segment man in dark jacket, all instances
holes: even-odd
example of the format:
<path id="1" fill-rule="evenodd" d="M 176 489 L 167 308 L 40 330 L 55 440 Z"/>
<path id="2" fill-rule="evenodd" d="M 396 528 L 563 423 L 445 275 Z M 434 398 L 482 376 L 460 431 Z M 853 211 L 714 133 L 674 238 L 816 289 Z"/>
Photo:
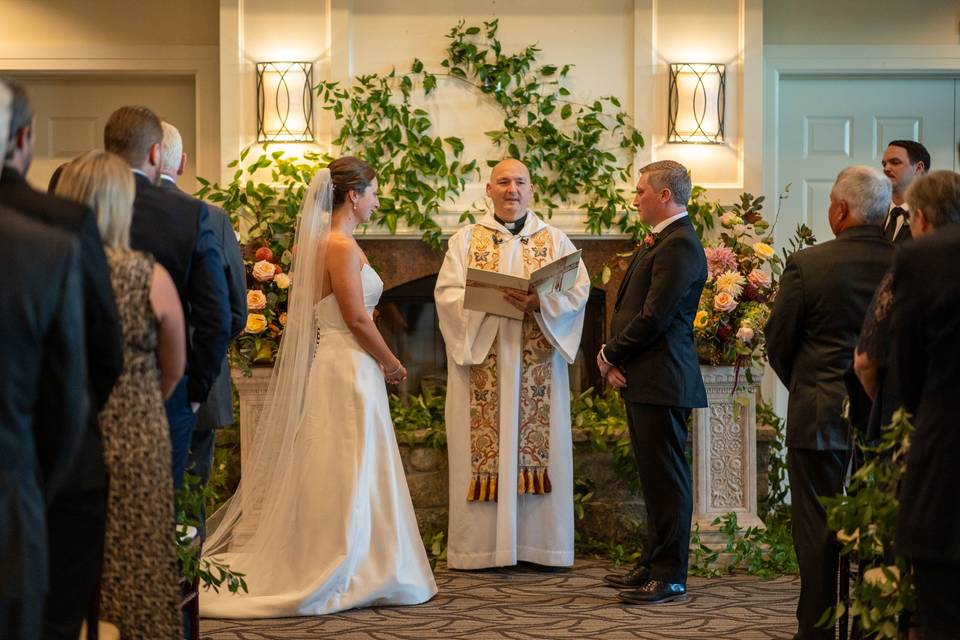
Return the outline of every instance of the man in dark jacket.
<path id="1" fill-rule="evenodd" d="M 960 281 L 956 278 L 957 260 L 960 255 L 960 226 L 952 224 L 899 249 L 894 261 L 893 278 L 892 333 L 891 367 L 899 384 L 898 392 L 906 410 L 913 416 L 914 432 L 907 457 L 907 469 L 901 485 L 896 544 L 897 552 L 913 561 L 918 607 L 924 640 L 944 640 L 957 637 L 960 627 L 960 611 L 954 586 L 960 567 L 960 476 L 955 468 L 960 457 L 960 338 Z M 937 204 L 955 217 L 960 215 L 960 181 L 955 178 L 950 189 L 941 190 L 944 196 Z"/>
<path id="2" fill-rule="evenodd" d="M 89 407 L 81 445 L 60 493 L 47 489 L 50 559 L 50 588 L 46 608 L 46 637 L 76 637 L 94 591 L 100 572 L 106 508 L 106 480 L 100 433 L 97 417 L 122 370 L 123 362 L 121 333 L 107 261 L 94 214 L 86 206 L 36 191 L 24 180 L 34 154 L 34 115 L 27 95 L 22 86 L 8 78 L 2 82 L 12 93 L 10 132 L 0 182 L 0 203 L 19 211 L 30 218 L 69 233 L 77 239 L 82 282 Z"/>
<path id="3" fill-rule="evenodd" d="M 44 627 L 44 605 L 48 591 L 51 566 L 45 510 L 46 497 L 58 491 L 69 478 L 86 429 L 89 406 L 86 354 L 84 347 L 84 291 L 77 243 L 69 234 L 31 220 L 11 210 L 0 208 L 0 229 L 8 243 L 4 262 L 19 275 L 0 286 L 0 305 L 11 311 L 0 325 L 0 374 L 5 382 L 0 388 L 0 638 L 38 639 Z M 74 595 L 83 610 L 89 601 L 89 593 Z M 44 632 L 44 638 L 66 636 Z"/>
<path id="4" fill-rule="evenodd" d="M 159 118 L 146 107 L 128 106 L 116 110 L 107 121 L 104 134 L 105 149 L 121 156 L 129 163 L 135 174 L 136 192 L 131 229 L 131 248 L 151 253 L 170 274 L 178 291 L 188 330 L 188 371 L 165 405 L 171 432 L 172 468 L 175 487 L 182 484 L 188 451 L 196 419 L 196 411 L 206 399 L 213 383 L 219 374 L 230 337 L 230 315 L 227 285 L 219 249 L 209 224 L 206 204 L 181 192 L 159 187 L 163 132 Z"/>
<path id="5" fill-rule="evenodd" d="M 233 398 L 229 364 L 225 357 L 220 373 L 214 382 L 206 401 L 199 408 L 189 451 L 187 466 L 188 471 L 199 478 L 203 487 L 208 483 L 212 470 L 217 429 L 234 423 Z M 245 327 L 247 314 L 246 293 L 246 272 L 238 240 L 225 210 L 208 204 L 210 225 L 214 234 L 225 270 L 225 276 L 228 287 L 231 324 L 230 331 L 231 339 L 235 338 Z M 177 180 L 183 173 L 187 159 L 181 135 L 176 127 L 163 121 L 163 160 L 161 170 L 161 187 L 178 191 Z M 201 538 L 205 537 L 204 514 L 199 514 Z"/>
<path id="6" fill-rule="evenodd" d="M 628 603 L 651 604 L 675 599 L 686 594 L 687 561 L 692 510 L 691 472 L 685 457 L 687 424 L 692 408 L 706 407 L 706 396 L 693 337 L 693 321 L 708 273 L 703 248 L 685 210 L 692 189 L 689 173 L 682 164 L 662 160 L 641 169 L 634 202 L 641 220 L 653 228 L 634 257 L 618 290 L 609 339 L 598 356 L 598 364 L 610 384 L 621 388 L 626 405 L 631 440 L 638 467 L 648 516 L 644 554 L 630 573 L 605 576 L 606 583 L 625 590 L 619 597 Z"/>
<path id="7" fill-rule="evenodd" d="M 770 364 L 789 392 L 787 424 L 787 463 L 792 499 L 793 537 L 800 567 L 801 591 L 797 612 L 799 626 L 798 639 L 833 639 L 835 630 L 815 627 L 825 610 L 836 603 L 839 551 L 834 532 L 827 528 L 825 511 L 818 498 L 834 496 L 841 491 L 851 448 L 850 426 L 842 411 L 846 390 L 844 374 L 850 368 L 854 349 L 867 307 L 892 258 L 892 245 L 883 237 L 882 228 L 891 195 L 890 182 L 876 170 L 865 166 L 852 166 L 839 173 L 830 195 L 829 220 L 836 239 L 794 253 L 787 261 L 765 333 Z"/>

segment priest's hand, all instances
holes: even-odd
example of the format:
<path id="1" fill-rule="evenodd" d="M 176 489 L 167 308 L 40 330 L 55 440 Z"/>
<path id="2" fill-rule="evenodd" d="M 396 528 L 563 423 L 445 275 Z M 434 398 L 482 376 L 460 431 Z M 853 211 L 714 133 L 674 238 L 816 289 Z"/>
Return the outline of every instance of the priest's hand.
<path id="1" fill-rule="evenodd" d="M 513 306 L 528 315 L 540 310 L 540 301 L 537 292 L 528 292 L 515 289 L 506 289 L 504 295 L 504 299 Z"/>
<path id="2" fill-rule="evenodd" d="M 618 389 L 626 387 L 627 381 L 623 371 L 617 367 L 610 365 L 608 370 L 604 377 L 608 384 L 613 387 Z"/>

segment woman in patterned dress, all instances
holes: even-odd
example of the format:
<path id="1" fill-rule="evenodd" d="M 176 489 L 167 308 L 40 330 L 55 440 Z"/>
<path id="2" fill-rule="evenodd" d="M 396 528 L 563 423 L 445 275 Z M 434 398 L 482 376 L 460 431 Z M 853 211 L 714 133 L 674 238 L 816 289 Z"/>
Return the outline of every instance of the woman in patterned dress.
<path id="1" fill-rule="evenodd" d="M 129 249 L 129 235 L 135 189 L 133 176 L 126 162 L 111 153 L 93 150 L 66 166 L 56 189 L 56 194 L 86 204 L 96 211 L 98 226 L 105 245 L 123 336 L 124 369 L 100 415 L 104 454 L 109 479 L 107 518 L 101 592 L 101 617 L 119 627 L 123 638 L 182 639 L 179 578 L 174 539 L 174 504 L 169 433 L 163 403 L 183 375 L 186 357 L 183 313 L 171 276 L 149 255 Z"/>

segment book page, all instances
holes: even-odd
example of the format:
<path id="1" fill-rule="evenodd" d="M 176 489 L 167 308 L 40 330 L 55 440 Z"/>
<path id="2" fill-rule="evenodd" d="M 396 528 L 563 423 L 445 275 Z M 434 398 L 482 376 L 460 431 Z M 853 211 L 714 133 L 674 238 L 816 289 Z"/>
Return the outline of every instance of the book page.
<path id="1" fill-rule="evenodd" d="M 472 268 L 468 268 L 466 279 L 464 301 L 464 308 L 516 319 L 522 319 L 525 314 L 504 299 L 504 293 L 506 289 L 511 288 L 527 291 L 529 287 L 529 282 L 526 278 Z"/>
<path id="2" fill-rule="evenodd" d="M 572 287 L 576 280 L 582 251 L 578 250 L 539 269 L 532 274 L 530 280 L 531 287 L 536 289 L 540 295 L 552 291 L 562 292 Z"/>

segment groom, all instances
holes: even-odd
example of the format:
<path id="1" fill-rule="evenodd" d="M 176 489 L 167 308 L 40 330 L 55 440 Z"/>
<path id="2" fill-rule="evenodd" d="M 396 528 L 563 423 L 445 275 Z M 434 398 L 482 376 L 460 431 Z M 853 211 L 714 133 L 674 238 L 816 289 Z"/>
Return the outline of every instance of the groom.
<path id="1" fill-rule="evenodd" d="M 692 188 L 688 169 L 675 161 L 660 161 L 642 167 L 633 204 L 641 220 L 653 227 L 628 268 L 617 295 L 609 339 L 598 354 L 598 364 L 609 385 L 619 388 L 626 403 L 629 429 L 648 515 L 646 541 L 638 565 L 626 574 L 610 574 L 603 581 L 622 590 L 620 599 L 631 604 L 650 604 L 674 600 L 686 594 L 687 561 L 692 507 L 691 473 L 685 457 L 688 419 L 692 408 L 706 406 L 706 397 L 691 327 L 707 275 L 704 250 L 685 210 Z"/>

